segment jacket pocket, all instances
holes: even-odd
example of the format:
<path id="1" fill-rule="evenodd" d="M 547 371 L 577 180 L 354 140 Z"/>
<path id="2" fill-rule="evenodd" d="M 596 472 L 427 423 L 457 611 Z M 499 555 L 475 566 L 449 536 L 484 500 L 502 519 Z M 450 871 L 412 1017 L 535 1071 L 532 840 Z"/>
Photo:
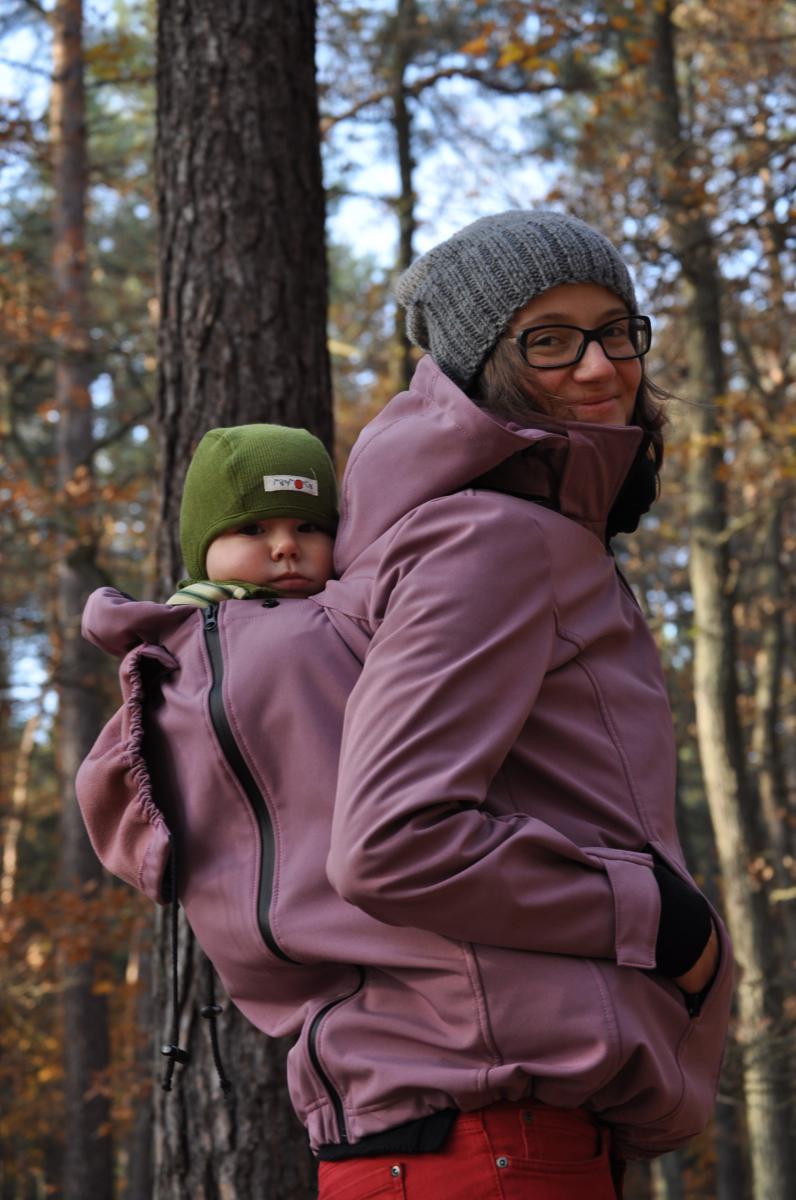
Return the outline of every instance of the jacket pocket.
<path id="1" fill-rule="evenodd" d="M 621 1042 L 609 993 L 593 959 L 528 952 L 522 953 L 481 945 L 473 947 L 479 966 L 490 1025 L 503 1065 L 490 1071 L 490 1080 L 497 1083 L 501 1072 L 521 1071 L 544 1088 L 544 1094 L 537 1089 L 538 1098 L 549 1104 L 577 1107 L 611 1077 L 618 1068 Z"/>
<path id="2" fill-rule="evenodd" d="M 301 1036 L 288 1055 L 288 1083 L 292 1101 L 300 1118 L 306 1124 L 306 1114 L 319 1106 L 328 1107 L 319 1143 L 348 1142 L 348 1136 L 343 1089 L 331 1076 L 330 1069 L 324 1058 L 323 1039 L 335 1011 L 362 991 L 366 972 L 361 968 L 349 968 L 347 974 L 356 973 L 351 987 L 321 1003 L 305 1020 Z"/>
<path id="3" fill-rule="evenodd" d="M 688 1011 L 685 995 L 672 981 L 652 972 L 626 971 L 606 965 L 600 968 L 611 988 L 623 1035 L 623 1059 L 614 1079 L 591 1102 L 597 1113 L 616 1126 L 619 1148 L 623 1153 L 633 1155 L 661 1154 L 682 1144 L 702 1130 L 712 1114 L 728 1025 L 733 975 L 731 945 L 718 915 L 713 914 L 720 941 L 719 968 L 705 995 L 699 1012 L 691 1016 Z"/>

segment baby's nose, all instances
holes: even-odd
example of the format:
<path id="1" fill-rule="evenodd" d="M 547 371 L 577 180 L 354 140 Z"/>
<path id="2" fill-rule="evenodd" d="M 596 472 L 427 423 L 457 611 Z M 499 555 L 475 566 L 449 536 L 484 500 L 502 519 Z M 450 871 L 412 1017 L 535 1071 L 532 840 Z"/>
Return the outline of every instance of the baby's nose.
<path id="1" fill-rule="evenodd" d="M 272 557 L 278 560 L 285 557 L 294 556 L 297 550 L 296 540 L 288 535 L 284 535 L 273 539 L 271 551 Z"/>

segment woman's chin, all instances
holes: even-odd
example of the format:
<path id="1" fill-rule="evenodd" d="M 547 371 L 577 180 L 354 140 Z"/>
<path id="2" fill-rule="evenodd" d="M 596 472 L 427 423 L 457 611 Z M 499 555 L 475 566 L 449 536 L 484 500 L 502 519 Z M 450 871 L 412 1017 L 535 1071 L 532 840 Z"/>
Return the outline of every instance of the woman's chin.
<path id="1" fill-rule="evenodd" d="M 603 401 L 599 401 L 577 404 L 568 408 L 568 419 L 576 422 L 624 426 L 629 422 L 623 406 L 619 400 L 614 397 Z"/>

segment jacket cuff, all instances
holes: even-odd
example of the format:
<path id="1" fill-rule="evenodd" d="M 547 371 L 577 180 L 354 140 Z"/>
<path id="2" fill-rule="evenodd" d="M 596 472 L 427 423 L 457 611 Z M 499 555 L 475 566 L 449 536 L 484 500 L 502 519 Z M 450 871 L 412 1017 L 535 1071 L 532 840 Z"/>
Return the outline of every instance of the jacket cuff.
<path id="1" fill-rule="evenodd" d="M 653 861 L 650 855 L 642 852 L 628 854 L 607 849 L 598 851 L 590 850 L 590 855 L 600 860 L 608 875 L 614 902 L 615 934 L 614 938 L 616 961 L 618 965 L 643 969 L 654 969 L 656 965 L 656 942 L 659 926 L 661 905 L 660 892 L 652 870 Z"/>

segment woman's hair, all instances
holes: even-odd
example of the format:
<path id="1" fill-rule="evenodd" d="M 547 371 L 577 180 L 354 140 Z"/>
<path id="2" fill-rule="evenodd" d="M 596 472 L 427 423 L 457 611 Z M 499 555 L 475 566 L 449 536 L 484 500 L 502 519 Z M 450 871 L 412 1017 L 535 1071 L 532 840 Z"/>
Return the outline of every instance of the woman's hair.
<path id="1" fill-rule="evenodd" d="M 502 338 L 497 342 L 468 389 L 468 395 L 480 407 L 499 417 L 522 424 L 527 423 L 529 414 L 536 411 L 556 417 L 560 406 L 554 393 L 547 393 L 539 387 L 539 378 L 527 364 L 513 338 Z M 663 459 L 663 428 L 667 422 L 663 405 L 669 394 L 642 374 L 630 423 L 639 427 L 650 436 L 650 444 L 656 472 L 660 471 Z M 534 405 L 532 398 L 535 391 L 540 397 L 540 404 Z"/>

